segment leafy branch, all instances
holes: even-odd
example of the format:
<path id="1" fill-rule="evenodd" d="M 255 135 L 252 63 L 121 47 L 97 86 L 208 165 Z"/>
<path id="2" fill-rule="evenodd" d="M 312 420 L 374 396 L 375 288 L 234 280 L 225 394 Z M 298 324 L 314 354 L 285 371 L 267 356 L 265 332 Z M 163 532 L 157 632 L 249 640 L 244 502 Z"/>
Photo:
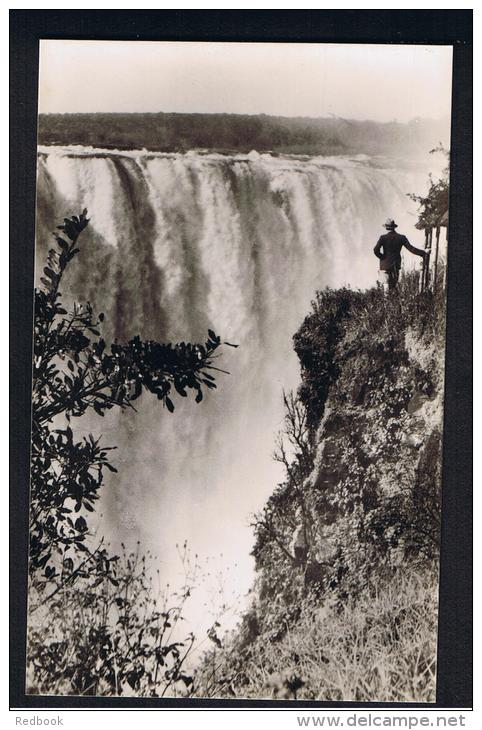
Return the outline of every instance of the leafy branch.
<path id="1" fill-rule="evenodd" d="M 210 329 L 205 343 L 161 343 L 136 336 L 124 345 L 116 341 L 109 346 L 101 336 L 100 327 L 105 315 L 95 315 L 90 303 L 75 303 L 70 311 L 63 307 L 60 286 L 65 272 L 80 251 L 78 240 L 90 221 L 84 209 L 80 215 L 65 219 L 53 234 L 55 244 L 49 251 L 40 286 L 35 292 L 31 478 L 30 545 L 30 571 L 43 570 L 45 579 L 49 581 L 59 574 L 61 557 L 65 551 L 85 553 L 89 534 L 86 516 L 93 511 L 106 471 L 117 472 L 109 458 L 112 447 L 105 447 L 91 434 L 77 441 L 70 424 L 72 418 L 78 418 L 91 410 L 102 416 L 112 408 L 134 408 L 133 404 L 145 390 L 154 394 L 171 414 L 174 410 L 173 393 L 185 398 L 190 390 L 195 392 L 195 403 L 203 401 L 204 391 L 217 388 L 213 371 L 225 372 L 216 366 L 221 339 Z"/>

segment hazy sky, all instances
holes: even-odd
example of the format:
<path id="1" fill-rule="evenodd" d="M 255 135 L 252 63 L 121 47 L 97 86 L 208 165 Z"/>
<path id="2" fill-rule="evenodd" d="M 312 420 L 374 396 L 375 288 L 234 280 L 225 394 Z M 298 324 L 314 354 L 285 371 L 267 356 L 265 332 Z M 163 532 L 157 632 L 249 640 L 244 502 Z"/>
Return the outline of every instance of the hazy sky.
<path id="1" fill-rule="evenodd" d="M 229 43 L 119 42 L 41 40 L 39 112 L 216 112 L 302 116 L 326 116 L 333 114 L 356 119 L 393 120 L 406 121 L 416 116 L 438 118 L 450 115 L 452 48 L 447 46 Z"/>

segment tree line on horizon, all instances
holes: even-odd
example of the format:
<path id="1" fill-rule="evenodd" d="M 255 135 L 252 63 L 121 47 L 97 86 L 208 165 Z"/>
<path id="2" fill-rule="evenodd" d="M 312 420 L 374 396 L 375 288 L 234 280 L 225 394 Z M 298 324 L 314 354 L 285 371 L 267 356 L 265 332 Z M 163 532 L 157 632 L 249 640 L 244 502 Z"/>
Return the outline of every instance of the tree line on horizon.
<path id="1" fill-rule="evenodd" d="M 121 113 L 39 114 L 38 140 L 41 145 L 78 145 L 109 148 L 144 148 L 154 151 L 185 151 L 191 149 L 208 149 L 245 152 L 252 150 L 291 154 L 328 154 L 421 152 L 443 136 L 444 121 L 414 119 L 408 123 L 347 120 L 336 116 L 325 118 L 285 117 L 262 115 L 166 113 Z"/>

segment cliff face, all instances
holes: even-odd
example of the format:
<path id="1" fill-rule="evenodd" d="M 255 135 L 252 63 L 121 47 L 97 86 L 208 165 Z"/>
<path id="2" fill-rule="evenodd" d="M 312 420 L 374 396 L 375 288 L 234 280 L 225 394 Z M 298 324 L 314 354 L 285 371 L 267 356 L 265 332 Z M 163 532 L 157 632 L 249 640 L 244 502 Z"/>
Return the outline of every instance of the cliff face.
<path id="1" fill-rule="evenodd" d="M 437 614 L 437 571 L 439 542 L 441 453 L 443 412 L 445 291 L 418 295 L 416 278 L 407 275 L 396 292 L 388 296 L 377 288 L 364 292 L 324 290 L 317 295 L 313 308 L 293 340 L 300 361 L 302 380 L 297 396 L 284 399 L 287 407 L 286 427 L 277 454 L 286 467 L 286 480 L 277 487 L 254 523 L 256 540 L 253 552 L 258 572 L 252 606 L 217 658 L 219 667 L 209 685 L 216 696 L 300 697 L 337 700 L 426 701 L 434 700 Z M 212 655 L 203 670 L 201 684 L 206 681 L 206 670 Z"/>
<path id="2" fill-rule="evenodd" d="M 334 565 L 355 588 L 361 573 L 368 576 L 382 566 L 393 567 L 408 559 L 416 561 L 437 555 L 439 536 L 441 441 L 443 414 L 443 318 L 440 313 L 441 301 L 417 296 L 414 282 L 407 278 L 401 291 L 388 299 L 378 290 L 361 294 L 349 292 L 326 292 L 320 295 L 310 316 L 295 337 L 295 346 L 302 364 L 303 383 L 299 394 L 313 425 L 314 468 L 302 487 L 310 496 L 313 542 L 309 547 L 308 560 Z M 320 329 L 325 333 L 327 305 L 332 297 L 339 302 L 335 319 L 329 318 L 328 331 L 332 333 L 329 385 L 323 390 L 326 380 L 326 363 L 319 364 Z M 337 554 L 336 561 L 322 561 L 326 553 Z M 314 506 L 325 499 L 328 509 Z"/>

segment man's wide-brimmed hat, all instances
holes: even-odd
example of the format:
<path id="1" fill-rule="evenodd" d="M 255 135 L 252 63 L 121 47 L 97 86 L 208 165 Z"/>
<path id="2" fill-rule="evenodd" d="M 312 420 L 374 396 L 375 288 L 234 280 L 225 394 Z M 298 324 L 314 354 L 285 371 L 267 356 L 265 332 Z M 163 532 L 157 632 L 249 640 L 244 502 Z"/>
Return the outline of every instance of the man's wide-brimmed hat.
<path id="1" fill-rule="evenodd" d="M 387 229 L 394 229 L 397 227 L 398 227 L 394 220 L 390 218 L 389 218 L 385 221 L 384 226 Z"/>

